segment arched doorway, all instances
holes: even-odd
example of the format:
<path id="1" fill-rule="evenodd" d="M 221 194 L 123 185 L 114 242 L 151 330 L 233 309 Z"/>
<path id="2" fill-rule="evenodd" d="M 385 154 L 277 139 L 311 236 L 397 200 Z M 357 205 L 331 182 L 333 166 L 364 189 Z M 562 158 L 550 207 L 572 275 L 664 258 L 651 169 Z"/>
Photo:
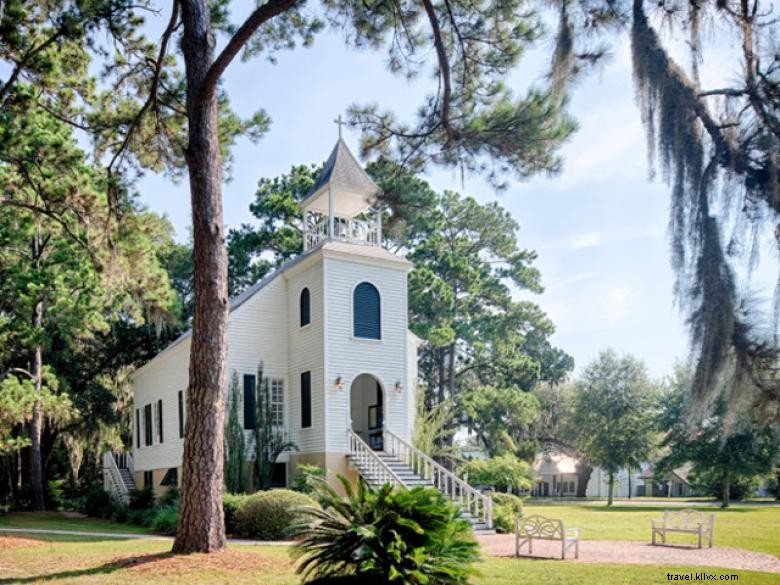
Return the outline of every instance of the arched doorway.
<path id="1" fill-rule="evenodd" d="M 383 450 L 383 413 L 384 399 L 382 386 L 376 378 L 369 374 L 361 374 L 353 380 L 350 390 L 350 404 L 351 428 L 357 434 L 374 450 Z"/>

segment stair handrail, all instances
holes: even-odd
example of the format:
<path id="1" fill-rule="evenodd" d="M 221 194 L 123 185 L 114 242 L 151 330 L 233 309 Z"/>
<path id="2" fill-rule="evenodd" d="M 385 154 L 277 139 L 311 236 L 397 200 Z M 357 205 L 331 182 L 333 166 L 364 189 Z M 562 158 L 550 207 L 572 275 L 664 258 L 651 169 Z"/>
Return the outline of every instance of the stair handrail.
<path id="1" fill-rule="evenodd" d="M 133 457 L 131 452 L 123 451 L 113 451 L 112 454 L 114 458 L 116 464 L 119 469 L 127 469 L 132 476 L 134 473 L 134 462 Z"/>
<path id="2" fill-rule="evenodd" d="M 429 479 L 440 491 L 452 501 L 459 503 L 461 509 L 468 511 L 472 516 L 483 521 L 490 530 L 493 526 L 492 511 L 492 498 L 480 492 L 454 473 L 447 469 L 388 428 L 383 428 L 384 449 L 391 455 L 399 458 L 415 472 L 425 479 Z"/>
<path id="3" fill-rule="evenodd" d="M 377 477 L 381 483 L 390 483 L 396 486 L 405 487 L 404 483 L 400 478 L 368 444 L 356 433 L 350 428 L 347 429 L 349 444 L 350 454 L 362 474 L 371 474 Z"/>
<path id="4" fill-rule="evenodd" d="M 129 493 L 122 477 L 113 452 L 107 450 L 103 455 L 104 488 L 112 495 L 122 503 L 126 504 L 129 503 Z"/>

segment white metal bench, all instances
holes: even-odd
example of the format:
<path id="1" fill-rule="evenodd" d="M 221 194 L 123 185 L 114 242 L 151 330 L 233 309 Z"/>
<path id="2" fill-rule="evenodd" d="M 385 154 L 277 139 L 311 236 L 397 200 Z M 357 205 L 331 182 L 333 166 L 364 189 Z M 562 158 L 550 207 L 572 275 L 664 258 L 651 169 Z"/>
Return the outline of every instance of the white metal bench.
<path id="1" fill-rule="evenodd" d="M 522 547 L 528 543 L 528 553 L 533 555 L 533 540 L 542 540 L 561 541 L 561 558 L 565 560 L 567 551 L 574 546 L 575 558 L 579 556 L 579 528 L 566 529 L 563 520 L 551 519 L 537 515 L 515 519 L 515 542 L 516 556 L 520 556 Z"/>
<path id="2" fill-rule="evenodd" d="M 713 547 L 714 520 L 716 515 L 712 514 L 706 515 L 701 512 L 691 509 L 685 509 L 677 511 L 664 511 L 663 519 L 652 520 L 652 544 L 656 546 L 657 542 L 656 536 L 660 536 L 661 544 L 667 544 L 667 533 L 675 533 L 696 534 L 698 538 L 698 547 L 702 549 L 702 539 L 707 536 L 709 548 Z"/>

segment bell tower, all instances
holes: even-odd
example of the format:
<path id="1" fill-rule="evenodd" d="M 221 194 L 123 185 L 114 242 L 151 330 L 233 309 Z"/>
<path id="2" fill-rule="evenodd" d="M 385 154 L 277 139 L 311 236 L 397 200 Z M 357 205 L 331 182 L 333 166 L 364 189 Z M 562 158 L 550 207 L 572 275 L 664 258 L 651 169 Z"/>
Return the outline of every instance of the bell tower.
<path id="1" fill-rule="evenodd" d="M 316 182 L 302 202 L 304 253 L 311 251 L 325 242 L 337 241 L 354 244 L 381 246 L 382 238 L 381 208 L 378 197 L 379 188 L 363 169 L 340 136 Z M 339 134 L 343 123 L 339 121 Z"/>

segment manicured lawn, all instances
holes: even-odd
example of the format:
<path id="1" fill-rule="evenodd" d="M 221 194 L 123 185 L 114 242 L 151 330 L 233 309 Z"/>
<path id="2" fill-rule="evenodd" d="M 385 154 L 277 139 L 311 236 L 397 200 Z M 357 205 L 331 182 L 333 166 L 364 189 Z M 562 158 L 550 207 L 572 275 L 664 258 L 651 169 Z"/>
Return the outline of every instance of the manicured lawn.
<path id="1" fill-rule="evenodd" d="M 299 583 L 285 548 L 235 545 L 227 554 L 172 557 L 167 552 L 171 543 L 158 541 L 128 541 L 100 540 L 75 542 L 23 541 L 10 547 L 8 540 L 0 538 L 0 584 L 22 583 L 93 584 L 101 583 L 144 584 L 236 584 L 291 585 Z M 480 575 L 472 579 L 473 585 L 534 585 L 539 584 L 624 585 L 668 583 L 667 572 L 688 573 L 705 571 L 709 574 L 737 574 L 740 582 L 752 585 L 770 585 L 779 582 L 776 574 L 681 567 L 579 564 L 557 561 L 539 561 L 491 558 L 479 564 Z"/>
<path id="2" fill-rule="evenodd" d="M 132 524 L 121 524 L 99 519 L 65 515 L 57 512 L 45 513 L 21 513 L 0 514 L 0 527 L 21 528 L 105 532 L 134 533 L 149 533 L 150 529 Z"/>
<path id="3" fill-rule="evenodd" d="M 651 519 L 663 517 L 663 507 L 652 506 L 625 506 L 615 505 L 609 508 L 604 505 L 548 504 L 544 505 L 528 504 L 523 508 L 526 515 L 536 514 L 564 520 L 567 527 L 577 527 L 581 529 L 581 538 L 591 540 L 650 540 Z M 735 547 L 761 552 L 765 552 L 780 556 L 780 507 L 760 506 L 737 506 L 723 510 L 716 506 L 701 506 L 691 506 L 706 513 L 715 513 L 715 545 Z M 684 543 L 686 537 L 678 535 Z"/>

